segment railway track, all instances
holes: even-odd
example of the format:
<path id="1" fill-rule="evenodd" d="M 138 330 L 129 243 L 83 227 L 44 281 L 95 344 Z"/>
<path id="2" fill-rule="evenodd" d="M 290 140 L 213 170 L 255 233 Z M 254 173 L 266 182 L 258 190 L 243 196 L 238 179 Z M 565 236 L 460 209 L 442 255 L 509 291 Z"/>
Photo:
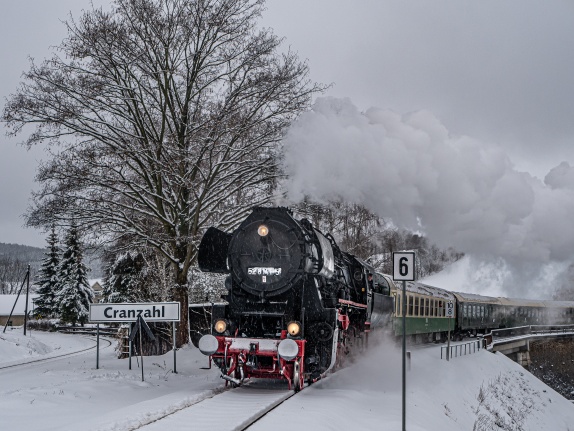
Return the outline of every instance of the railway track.
<path id="1" fill-rule="evenodd" d="M 285 388 L 284 382 L 256 381 L 237 388 L 222 390 L 191 405 L 157 419 L 153 422 L 136 429 L 143 431 L 163 431 L 167 429 L 175 430 L 192 428 L 196 431 L 208 430 L 229 431 L 242 431 L 247 429 L 267 414 L 297 394 L 293 391 Z M 222 406 L 225 406 L 225 414 L 222 416 Z"/>
<path id="2" fill-rule="evenodd" d="M 39 358 L 22 362 L 14 363 L 0 366 L 0 370 L 12 368 L 16 368 L 38 363 L 51 361 L 51 360 L 74 356 L 87 352 L 96 348 L 96 344 L 92 346 L 87 348 L 65 353 L 46 357 Z M 100 341 L 108 344 L 100 347 L 100 349 L 104 349 L 110 347 L 112 343 L 112 341 L 104 337 L 100 337 Z M 96 339 L 91 336 L 87 338 L 93 339 L 94 343 L 95 343 Z"/>

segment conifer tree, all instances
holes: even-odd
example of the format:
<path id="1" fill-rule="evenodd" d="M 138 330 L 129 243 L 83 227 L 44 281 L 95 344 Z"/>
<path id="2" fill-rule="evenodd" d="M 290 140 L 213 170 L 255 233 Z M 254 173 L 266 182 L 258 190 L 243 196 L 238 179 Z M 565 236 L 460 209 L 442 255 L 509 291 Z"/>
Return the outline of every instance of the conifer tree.
<path id="1" fill-rule="evenodd" d="M 83 255 L 78 236 L 77 227 L 73 224 L 66 235 L 65 246 L 59 270 L 59 289 L 57 298 L 62 321 L 74 324 L 78 322 L 83 324 L 87 321 L 89 313 L 89 304 L 93 301 L 94 293 L 87 280 L 87 268 L 83 261 Z"/>
<path id="2" fill-rule="evenodd" d="M 141 288 L 144 276 L 142 273 L 145 265 L 143 255 L 139 253 L 133 257 L 129 252 L 117 255 L 115 260 L 107 270 L 108 274 L 104 281 L 104 302 L 116 303 L 127 302 L 136 302 L 143 299 L 144 293 Z"/>
<path id="3" fill-rule="evenodd" d="M 37 282 L 40 287 L 37 291 L 39 296 L 35 303 L 35 316 L 39 318 L 42 317 L 53 317 L 59 313 L 58 304 L 56 300 L 56 295 L 59 284 L 58 276 L 61 250 L 58 245 L 58 240 L 54 225 L 52 227 L 51 232 L 47 239 L 48 249 L 42 262 L 37 278 Z"/>

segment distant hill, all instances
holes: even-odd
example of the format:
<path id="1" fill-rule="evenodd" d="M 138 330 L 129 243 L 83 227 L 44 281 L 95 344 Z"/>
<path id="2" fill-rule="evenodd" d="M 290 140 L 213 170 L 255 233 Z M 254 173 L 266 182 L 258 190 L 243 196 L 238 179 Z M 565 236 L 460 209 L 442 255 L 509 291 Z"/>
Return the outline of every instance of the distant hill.
<path id="1" fill-rule="evenodd" d="M 36 247 L 17 244 L 5 243 L 0 243 L 0 261 L 2 257 L 8 257 L 12 260 L 17 260 L 31 266 L 32 274 L 35 274 L 40 267 L 45 253 L 47 249 Z M 93 255 L 87 254 L 84 262 L 91 270 L 88 276 L 90 279 L 95 278 L 102 278 L 101 261 Z"/>
<path id="2" fill-rule="evenodd" d="M 44 256 L 45 249 L 41 248 L 23 245 L 15 244 L 4 243 L 0 243 L 0 256 L 8 256 L 12 258 L 29 264 L 36 267 L 39 265 Z"/>

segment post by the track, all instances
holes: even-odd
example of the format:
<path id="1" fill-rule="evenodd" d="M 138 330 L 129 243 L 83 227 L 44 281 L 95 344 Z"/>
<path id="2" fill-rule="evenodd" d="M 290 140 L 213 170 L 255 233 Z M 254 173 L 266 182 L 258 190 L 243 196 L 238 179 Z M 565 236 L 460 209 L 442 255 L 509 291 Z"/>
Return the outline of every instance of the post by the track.
<path id="1" fill-rule="evenodd" d="M 24 320 L 24 329 L 23 333 L 25 337 L 26 335 L 26 331 L 28 314 L 28 310 L 29 292 L 30 270 L 30 266 L 29 264 L 27 268 L 26 279 L 27 284 L 26 293 L 25 305 Z"/>
<path id="2" fill-rule="evenodd" d="M 132 368 L 132 345 L 131 336 L 132 328 L 132 324 L 130 321 L 128 329 L 128 346 L 129 366 L 129 370 L 133 369 Z"/>
<path id="3" fill-rule="evenodd" d="M 402 292 L 402 333 L 402 376 L 402 430 L 406 431 L 406 310 L 407 312 L 406 303 L 406 281 L 403 281 Z"/>
<path id="4" fill-rule="evenodd" d="M 406 311 L 407 313 L 406 301 L 407 297 L 406 292 L 406 282 L 415 280 L 415 252 L 393 252 L 393 280 L 398 281 L 402 281 L 402 301 L 401 305 L 402 321 L 402 334 L 403 338 L 402 343 L 402 431 L 406 431 L 406 374 L 407 369 L 406 334 Z"/>
<path id="5" fill-rule="evenodd" d="M 96 326 L 97 330 L 96 329 L 97 335 L 96 352 L 96 369 L 99 369 L 99 349 L 100 331 L 100 325 L 99 322 Z"/>
<path id="6" fill-rule="evenodd" d="M 451 330 L 451 320 L 454 316 L 454 303 L 451 301 L 447 301 L 449 302 L 445 302 L 445 307 L 446 313 L 445 313 L 448 320 L 448 326 L 447 345 L 446 360 L 449 361 L 450 359 L 450 352 Z"/>
<path id="7" fill-rule="evenodd" d="M 135 338 L 135 336 L 139 334 L 139 341 L 140 359 L 141 365 L 142 383 L 144 380 L 143 345 L 142 337 L 144 331 L 148 337 L 152 342 L 156 339 L 148 325 L 145 321 L 141 315 L 140 315 L 135 323 L 135 327 L 130 336 L 129 342 L 132 342 Z"/>
<path id="8" fill-rule="evenodd" d="M 173 351 L 173 355 L 174 363 L 173 373 L 177 373 L 176 362 L 176 323 L 175 320 L 172 324 Z"/>
<path id="9" fill-rule="evenodd" d="M 448 326 L 447 345 L 446 360 L 449 361 L 450 359 L 450 345 L 451 333 L 450 335 L 451 330 L 450 326 L 451 322 L 451 318 L 449 316 L 448 319 Z"/>

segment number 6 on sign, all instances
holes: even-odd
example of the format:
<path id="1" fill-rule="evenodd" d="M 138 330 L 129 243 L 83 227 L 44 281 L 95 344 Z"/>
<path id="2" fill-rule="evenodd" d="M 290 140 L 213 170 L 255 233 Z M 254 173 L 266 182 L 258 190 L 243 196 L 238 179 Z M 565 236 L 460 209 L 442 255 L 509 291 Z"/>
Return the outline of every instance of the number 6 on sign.
<path id="1" fill-rule="evenodd" d="M 415 281 L 415 252 L 393 252 L 393 280 L 398 281 Z"/>

